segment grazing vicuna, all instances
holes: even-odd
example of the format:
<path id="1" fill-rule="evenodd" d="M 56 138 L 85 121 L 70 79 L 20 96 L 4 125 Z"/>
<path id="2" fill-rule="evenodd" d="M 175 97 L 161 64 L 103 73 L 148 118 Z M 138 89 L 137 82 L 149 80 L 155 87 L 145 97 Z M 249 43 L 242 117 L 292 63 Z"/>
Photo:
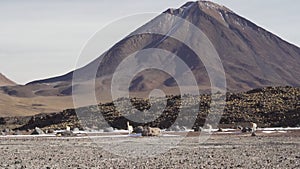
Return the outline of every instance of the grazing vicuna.
<path id="1" fill-rule="evenodd" d="M 133 126 L 130 125 L 128 120 L 127 125 L 127 129 L 130 135 L 133 131 Z"/>
<path id="2" fill-rule="evenodd" d="M 251 136 L 256 136 L 256 133 L 255 133 L 257 129 L 257 124 L 253 122 L 249 123 L 251 124 Z"/>
<path id="3" fill-rule="evenodd" d="M 251 124 L 251 131 L 254 132 L 257 130 L 257 124 L 253 122 L 249 123 Z"/>

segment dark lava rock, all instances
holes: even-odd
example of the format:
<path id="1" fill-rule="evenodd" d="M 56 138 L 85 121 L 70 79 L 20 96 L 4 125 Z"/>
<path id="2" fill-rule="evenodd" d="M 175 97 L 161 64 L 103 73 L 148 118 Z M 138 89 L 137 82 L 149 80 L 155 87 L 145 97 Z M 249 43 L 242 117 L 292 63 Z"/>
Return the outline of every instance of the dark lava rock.
<path id="1" fill-rule="evenodd" d="M 244 133 L 247 132 L 251 132 L 252 129 L 248 127 L 243 127 L 241 131 Z"/>
<path id="2" fill-rule="evenodd" d="M 138 134 L 143 133 L 144 129 L 144 127 L 142 126 L 137 126 L 139 127 L 135 127 L 133 131 L 133 132 Z"/>

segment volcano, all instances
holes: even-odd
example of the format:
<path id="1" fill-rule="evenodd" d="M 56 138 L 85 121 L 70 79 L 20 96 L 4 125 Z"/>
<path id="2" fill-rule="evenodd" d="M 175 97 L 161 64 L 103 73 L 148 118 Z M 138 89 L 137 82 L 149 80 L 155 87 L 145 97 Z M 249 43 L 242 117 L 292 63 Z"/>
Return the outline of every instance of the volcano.
<path id="1" fill-rule="evenodd" d="M 199 1 L 195 2 L 189 2 L 177 9 L 169 9 L 132 33 L 137 32 L 150 27 L 154 29 L 160 29 L 166 32 L 176 32 L 181 24 L 175 21 L 166 20 L 160 21 L 164 14 L 171 15 L 185 19 L 201 30 L 211 42 L 219 56 L 223 65 L 225 72 L 227 87 L 228 91 L 238 92 L 268 86 L 293 86 L 298 87 L 300 83 L 300 48 L 286 41 L 233 12 L 233 11 L 223 6 L 207 1 Z M 137 51 L 154 48 L 164 50 L 175 54 L 185 62 L 194 75 L 200 90 L 206 90 L 210 88 L 211 84 L 204 64 L 198 59 L 197 54 L 184 44 L 171 37 L 155 34 L 139 34 L 132 36 L 128 36 L 117 43 L 101 56 L 84 67 L 61 76 L 31 82 L 24 86 L 6 88 L 6 92 L 13 90 L 22 90 L 26 88 L 28 96 L 33 97 L 37 95 L 42 96 L 72 95 L 72 89 L 74 89 L 81 86 L 72 86 L 72 79 L 75 72 L 80 75 L 79 79 L 83 84 L 96 78 L 96 90 L 99 95 L 109 95 L 112 78 L 119 64 L 128 56 Z M 128 88 L 131 92 L 138 93 L 149 92 L 154 89 L 161 89 L 165 91 L 169 94 L 177 94 L 176 81 L 168 73 L 154 69 L 149 69 L 138 73 L 132 80 Z M 156 59 L 146 58 L 155 65 L 168 64 L 172 64 L 172 62 L 168 62 L 169 58 L 161 59 Z M 95 65 L 99 65 L 94 77 L 90 71 Z M 190 32 L 185 38 L 192 38 L 194 32 Z M 183 71 L 179 73 L 182 77 L 186 72 Z M 193 38 L 192 43 L 199 42 Z M 35 88 L 35 90 L 27 90 L 31 88 Z M 174 71 L 179 70 L 175 67 Z M 40 87 L 38 91 L 36 86 Z M 13 93 L 17 95 L 18 91 Z M 23 93 L 23 97 L 27 95 Z M 164 25 L 171 25 L 170 27 Z"/>

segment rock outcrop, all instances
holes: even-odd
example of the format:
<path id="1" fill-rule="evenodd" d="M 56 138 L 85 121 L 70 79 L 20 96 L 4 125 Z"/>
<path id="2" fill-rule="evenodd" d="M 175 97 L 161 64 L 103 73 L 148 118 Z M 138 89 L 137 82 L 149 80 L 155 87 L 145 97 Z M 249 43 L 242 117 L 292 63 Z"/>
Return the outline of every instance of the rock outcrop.
<path id="1" fill-rule="evenodd" d="M 43 130 L 38 127 L 35 127 L 34 131 L 30 134 L 35 135 L 44 135 L 45 133 Z"/>

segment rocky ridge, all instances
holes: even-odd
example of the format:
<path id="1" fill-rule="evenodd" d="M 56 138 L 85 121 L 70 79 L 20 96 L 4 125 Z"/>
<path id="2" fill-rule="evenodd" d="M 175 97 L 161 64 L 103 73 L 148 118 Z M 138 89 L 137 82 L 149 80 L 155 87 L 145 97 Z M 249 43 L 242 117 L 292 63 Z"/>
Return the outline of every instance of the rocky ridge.
<path id="1" fill-rule="evenodd" d="M 261 89 L 257 89 L 246 92 L 238 93 L 227 93 L 226 98 L 226 104 L 220 122 L 219 127 L 236 127 L 244 123 L 255 122 L 261 127 L 291 127 L 300 126 L 300 88 L 286 87 L 268 87 Z M 66 125 L 72 128 L 89 129 L 97 130 L 102 129 L 106 126 L 106 122 L 111 126 L 118 129 L 126 129 L 128 119 L 125 118 L 124 115 L 117 110 L 113 103 L 108 103 L 95 106 L 91 106 L 80 108 L 76 110 L 72 109 L 65 110 L 59 113 L 41 114 L 29 117 L 12 117 L 0 118 L 0 128 L 10 127 L 16 130 L 21 130 L 34 129 L 36 126 L 44 129 L 65 129 Z M 206 117 L 210 110 L 211 97 L 208 93 L 197 98 L 193 97 L 186 103 L 181 101 L 180 96 L 167 96 L 167 105 L 162 114 L 155 120 L 148 123 L 141 124 L 130 121 L 130 124 L 135 127 L 140 126 L 158 127 L 162 129 L 166 129 L 172 126 L 178 117 L 178 112 L 184 109 L 192 111 L 191 106 L 195 105 L 199 105 L 199 109 L 193 112 L 198 114 L 195 122 L 186 121 L 184 122 L 193 124 L 193 128 L 202 127 L 205 121 Z M 130 101 L 135 108 L 142 111 L 150 109 L 150 102 L 146 99 L 131 98 Z M 136 113 L 136 111 L 125 106 L 123 110 L 128 115 Z M 77 117 L 76 111 L 81 113 L 82 118 L 86 123 L 82 126 Z M 105 118 L 105 122 L 100 120 L 100 116 Z M 119 102 L 125 99 L 120 99 L 115 102 Z"/>

